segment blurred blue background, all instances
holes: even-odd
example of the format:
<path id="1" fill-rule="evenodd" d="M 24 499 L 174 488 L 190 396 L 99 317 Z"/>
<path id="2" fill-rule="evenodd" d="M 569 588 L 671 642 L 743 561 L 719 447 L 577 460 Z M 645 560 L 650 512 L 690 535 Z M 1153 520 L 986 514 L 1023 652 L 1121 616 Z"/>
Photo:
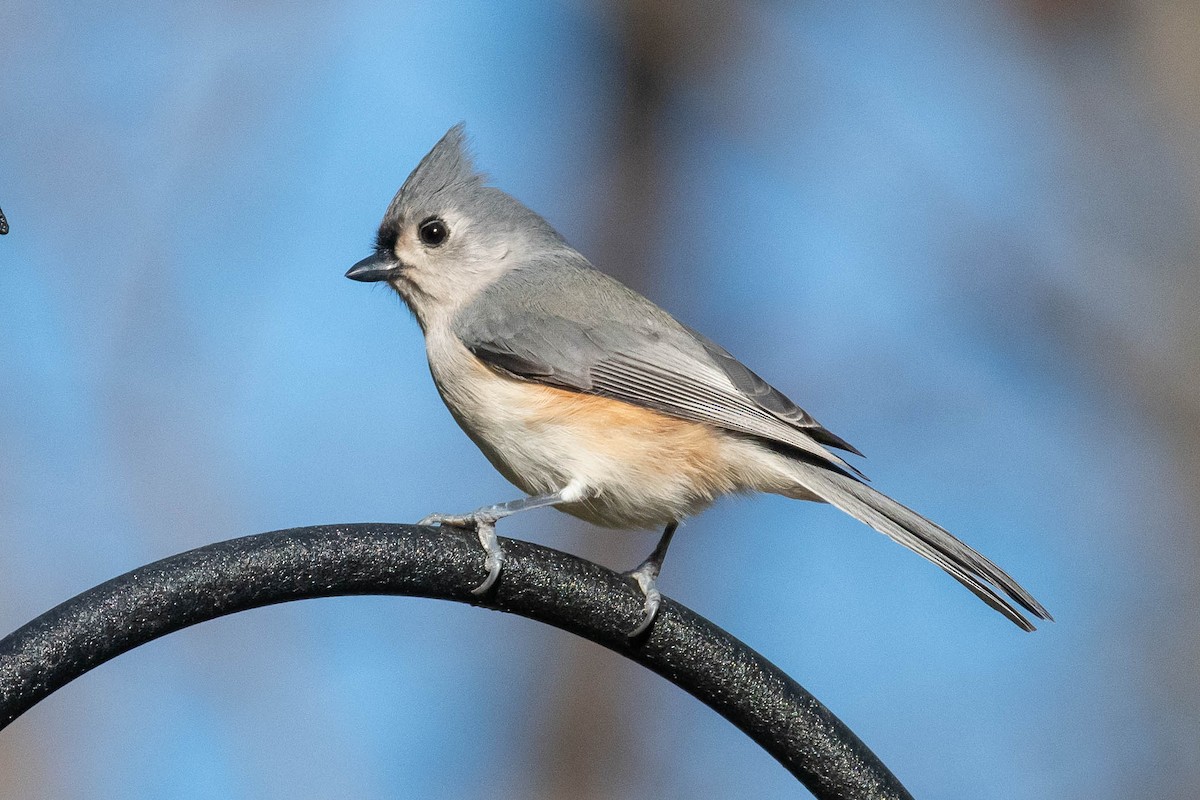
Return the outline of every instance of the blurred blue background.
<path id="1" fill-rule="evenodd" d="M 515 497 L 442 408 L 427 373 L 419 330 L 392 292 L 347 281 L 399 183 L 452 123 L 466 119 L 480 165 L 593 259 L 729 349 L 864 452 L 874 484 L 948 527 L 1018 577 L 1059 619 L 1026 636 L 931 566 L 832 509 L 770 497 L 725 501 L 681 530 L 662 587 L 761 651 L 842 716 L 920 798 L 1191 798 L 1200 778 L 1198 514 L 1200 402 L 1200 6 L 1189 0 L 1014 0 L 1004 3 L 566 2 L 66 3 L 7 0 L 0 7 L 0 201 L 13 229 L 0 243 L 0 621 L 4 633 L 78 592 L 140 564 L 215 540 L 285 527 L 344 521 L 406 521 Z M 18 798 L 592 798 L 795 797 L 788 774 L 732 727 L 667 683 L 596 647 L 515 617 L 440 602 L 356 597 L 263 609 L 177 633 L 107 664 L 45 701 L 0 735 L 0 796 Z M 550 510 L 513 520 L 500 530 L 628 569 L 651 549 L 655 534 L 598 532 Z"/>

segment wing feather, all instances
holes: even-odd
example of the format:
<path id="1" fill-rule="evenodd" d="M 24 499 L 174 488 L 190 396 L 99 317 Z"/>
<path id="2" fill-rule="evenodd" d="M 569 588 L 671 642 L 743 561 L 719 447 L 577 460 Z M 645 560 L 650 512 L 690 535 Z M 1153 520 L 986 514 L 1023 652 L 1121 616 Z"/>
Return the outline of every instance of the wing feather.
<path id="1" fill-rule="evenodd" d="M 481 360 L 518 378 L 608 397 L 772 442 L 845 473 L 862 474 L 826 446 L 857 452 L 716 344 L 683 325 L 649 301 L 588 266 L 550 265 L 536 274 L 520 270 L 510 273 L 480 294 L 455 320 L 455 332 L 467 348 Z"/>

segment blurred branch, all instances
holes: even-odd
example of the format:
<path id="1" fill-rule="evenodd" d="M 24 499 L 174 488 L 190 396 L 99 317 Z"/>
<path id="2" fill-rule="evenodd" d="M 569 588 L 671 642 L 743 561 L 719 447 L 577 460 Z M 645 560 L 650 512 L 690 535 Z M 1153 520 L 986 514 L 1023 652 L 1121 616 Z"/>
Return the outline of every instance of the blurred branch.
<path id="1" fill-rule="evenodd" d="M 0 641 L 0 729 L 48 695 L 93 668 L 144 643 L 189 626 L 235 612 L 299 599 L 362 594 L 406 595 L 452 600 L 518 614 L 569 631 L 606 647 L 658 673 L 720 713 L 778 760 L 819 798 L 909 798 L 907 791 L 867 747 L 821 703 L 759 654 L 683 606 L 665 598 L 657 621 L 647 636 L 632 643 L 625 635 L 642 616 L 642 598 L 619 574 L 576 557 L 520 541 L 502 539 L 506 555 L 504 570 L 492 594 L 481 600 L 470 593 L 483 577 L 483 554 L 474 535 L 468 531 L 392 524 L 360 524 L 296 528 L 221 542 L 163 559 L 97 586 L 47 612 Z"/>

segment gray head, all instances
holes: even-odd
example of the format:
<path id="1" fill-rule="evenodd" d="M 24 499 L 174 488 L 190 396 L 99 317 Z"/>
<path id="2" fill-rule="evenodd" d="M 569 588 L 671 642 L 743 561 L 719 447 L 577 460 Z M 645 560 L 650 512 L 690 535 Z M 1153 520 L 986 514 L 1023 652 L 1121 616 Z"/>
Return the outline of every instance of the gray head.
<path id="1" fill-rule="evenodd" d="M 485 184 L 485 176 L 476 171 L 466 150 L 463 123 L 453 126 L 415 168 L 390 204 L 378 231 L 373 255 L 353 266 L 346 276 L 359 281 L 389 281 L 425 326 L 433 315 L 453 313 L 499 277 L 536 256 L 568 248 L 562 239 L 547 222 L 505 192 Z"/>

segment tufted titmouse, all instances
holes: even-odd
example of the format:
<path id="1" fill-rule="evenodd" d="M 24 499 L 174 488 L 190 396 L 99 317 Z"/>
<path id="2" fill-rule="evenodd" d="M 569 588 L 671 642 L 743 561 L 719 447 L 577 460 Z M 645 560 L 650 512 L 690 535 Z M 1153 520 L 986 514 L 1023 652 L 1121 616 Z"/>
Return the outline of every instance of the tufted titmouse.
<path id="1" fill-rule="evenodd" d="M 494 532 L 495 521 L 518 511 L 548 506 L 613 529 L 666 526 L 655 551 L 631 574 L 645 595 L 645 614 L 633 637 L 650 626 L 662 599 L 654 584 L 678 522 L 727 493 L 760 491 L 831 504 L 932 561 L 1024 630 L 1035 629 L 1018 606 L 1036 618 L 1051 620 L 1049 613 L 1004 571 L 941 528 L 865 484 L 861 473 L 829 448 L 861 455 L 723 349 L 593 266 L 538 215 L 501 190 L 486 185 L 465 151 L 462 124 L 452 128 L 416 167 L 392 201 L 379 228 L 373 253 L 345 274 L 358 281 L 388 281 L 414 313 L 424 333 L 431 375 L 450 413 L 493 465 L 529 497 L 459 515 L 434 515 L 421 521 L 475 528 L 486 551 L 489 576 L 475 592 L 485 593 L 500 574 L 503 556 Z"/>

